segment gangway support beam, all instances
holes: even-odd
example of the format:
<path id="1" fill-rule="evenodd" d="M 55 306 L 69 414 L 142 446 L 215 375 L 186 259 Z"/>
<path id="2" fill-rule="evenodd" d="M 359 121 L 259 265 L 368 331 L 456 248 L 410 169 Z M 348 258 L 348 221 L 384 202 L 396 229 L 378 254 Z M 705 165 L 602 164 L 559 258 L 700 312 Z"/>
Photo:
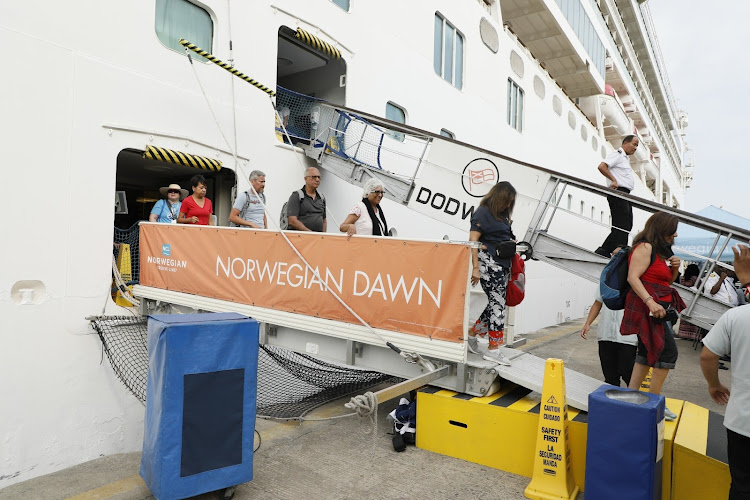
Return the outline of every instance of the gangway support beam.
<path id="1" fill-rule="evenodd" d="M 433 371 L 425 373 L 421 375 L 404 381 L 381 390 L 374 393 L 379 404 L 396 398 L 413 390 L 418 389 L 450 374 L 451 368 L 449 365 L 445 365 Z"/>

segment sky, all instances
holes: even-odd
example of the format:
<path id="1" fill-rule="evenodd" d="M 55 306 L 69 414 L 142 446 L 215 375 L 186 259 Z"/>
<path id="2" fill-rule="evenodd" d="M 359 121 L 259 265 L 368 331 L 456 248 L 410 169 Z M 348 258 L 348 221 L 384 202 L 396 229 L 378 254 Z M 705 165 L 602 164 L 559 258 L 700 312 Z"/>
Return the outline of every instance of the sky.
<path id="1" fill-rule="evenodd" d="M 684 209 L 695 212 L 711 204 L 744 217 L 750 217 L 747 200 L 750 183 L 750 165 L 746 164 L 750 142 L 748 122 L 750 118 L 750 91 L 748 81 L 750 74 L 750 49 L 746 44 L 746 21 L 750 16 L 750 2 L 741 1 L 707 2 L 703 0 L 647 0 L 677 105 L 688 113 L 689 121 L 686 138 L 688 144 L 695 154 L 695 165 L 693 181 L 686 193 Z"/>

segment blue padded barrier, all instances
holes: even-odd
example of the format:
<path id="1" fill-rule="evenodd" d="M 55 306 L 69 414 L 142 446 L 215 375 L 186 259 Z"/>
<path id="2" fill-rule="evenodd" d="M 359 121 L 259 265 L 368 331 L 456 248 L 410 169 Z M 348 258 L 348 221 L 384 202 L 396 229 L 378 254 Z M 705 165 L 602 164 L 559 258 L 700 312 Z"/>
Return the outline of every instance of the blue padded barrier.
<path id="1" fill-rule="evenodd" d="M 585 488 L 586 499 L 631 500 L 649 500 L 661 498 L 661 490 L 665 397 L 605 384 L 589 395 Z"/>
<path id="2" fill-rule="evenodd" d="M 256 321 L 235 313 L 206 313 L 202 314 L 150 316 L 148 323 L 148 345 L 149 363 L 146 398 L 145 430 L 140 474 L 155 497 L 160 500 L 185 498 L 251 481 L 256 406 L 259 329 Z"/>

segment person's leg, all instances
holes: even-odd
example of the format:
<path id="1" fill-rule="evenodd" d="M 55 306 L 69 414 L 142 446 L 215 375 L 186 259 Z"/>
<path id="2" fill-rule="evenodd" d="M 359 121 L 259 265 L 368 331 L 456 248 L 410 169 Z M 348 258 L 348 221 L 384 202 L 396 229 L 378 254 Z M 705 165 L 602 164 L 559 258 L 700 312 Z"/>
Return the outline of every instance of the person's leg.
<path id="1" fill-rule="evenodd" d="M 746 450 L 750 448 L 750 438 L 727 429 L 727 442 L 728 462 L 731 478 L 731 483 L 729 495 L 729 500 L 750 500 L 750 462 L 746 456 Z"/>
<path id="2" fill-rule="evenodd" d="M 630 230 L 632 227 L 632 209 L 629 202 L 613 196 L 606 196 L 610 209 L 612 227 L 610 233 L 597 251 L 597 252 L 608 257 L 617 246 L 626 246 Z M 627 229 L 626 233 L 620 229 Z"/>
<path id="3" fill-rule="evenodd" d="M 618 386 L 620 380 L 618 370 L 618 345 L 616 342 L 606 341 L 599 341 L 598 344 L 600 361 L 604 378 L 606 383 L 611 385 Z"/>
<path id="4" fill-rule="evenodd" d="M 625 387 L 629 386 L 630 381 L 634 365 L 636 352 L 636 345 L 618 343 L 617 369 L 619 377 L 625 382 Z"/>
<path id="5" fill-rule="evenodd" d="M 636 360 L 633 369 L 628 388 L 638 390 L 642 383 L 648 373 L 650 366 L 641 363 Z"/>
<path id="6" fill-rule="evenodd" d="M 674 338 L 671 324 L 668 322 L 664 322 L 664 347 L 654 368 L 653 372 L 650 392 L 654 394 L 660 394 L 662 386 L 669 371 L 675 367 L 678 356 L 678 352 Z"/>

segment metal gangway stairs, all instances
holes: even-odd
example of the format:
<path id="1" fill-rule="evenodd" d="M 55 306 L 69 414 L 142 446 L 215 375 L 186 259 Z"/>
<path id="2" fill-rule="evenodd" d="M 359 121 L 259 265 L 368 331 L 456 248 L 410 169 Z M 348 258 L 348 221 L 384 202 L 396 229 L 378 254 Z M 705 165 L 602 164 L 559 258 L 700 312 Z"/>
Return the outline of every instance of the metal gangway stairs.
<path id="1" fill-rule="evenodd" d="M 525 236 L 527 255 L 596 283 L 606 260 L 590 251 L 610 230 L 609 224 L 587 218 L 560 204 L 565 193 L 577 192 L 601 199 L 609 195 L 629 199 L 638 213 L 635 222 L 658 210 L 675 214 L 683 224 L 695 226 L 716 236 L 711 251 L 703 261 L 704 274 L 718 266 L 731 267 L 714 256 L 714 250 L 720 248 L 717 257 L 732 241 L 749 241 L 750 232 L 629 195 L 615 193 L 599 185 L 445 137 L 279 88 L 276 93 L 187 41 L 179 41 L 186 47 L 275 98 L 277 138 L 303 148 L 323 169 L 353 185 L 362 186 L 370 177 L 380 178 L 385 185 L 386 197 L 414 211 L 465 231 L 475 207 L 493 184 L 506 179 L 519 191 L 514 212 L 514 231 Z M 529 353 L 508 348 L 509 367 L 496 366 L 468 352 L 465 341 L 438 343 L 383 329 L 376 340 L 361 326 L 270 307 L 211 296 L 195 289 L 181 290 L 190 284 L 184 280 L 176 290 L 158 283 L 166 278 L 157 274 L 155 282 L 133 286 L 133 294 L 141 299 L 141 314 L 146 315 L 165 310 L 171 312 L 212 311 L 238 311 L 262 321 L 261 342 L 283 346 L 283 341 L 304 353 L 306 340 L 319 336 L 323 345 L 340 354 L 344 363 L 364 366 L 410 379 L 377 394 L 380 402 L 427 383 L 476 396 L 491 395 L 501 387 L 498 376 L 540 393 L 544 361 Z M 682 316 L 707 329 L 729 306 L 704 296 L 698 291 L 680 287 L 680 293 L 689 305 Z M 568 404 L 587 411 L 588 394 L 602 382 L 566 369 Z M 570 218 L 580 218 L 574 236 L 568 233 Z M 395 339 L 412 350 L 406 354 L 391 344 Z M 151 229 L 157 233 L 178 228 Z M 216 236 L 229 228 L 215 228 Z M 171 263 L 155 256 L 156 262 Z M 286 117 L 294 118 L 294 129 Z"/>
<path id="2" fill-rule="evenodd" d="M 607 260 L 592 251 L 610 230 L 609 223 L 597 221 L 562 206 L 566 194 L 573 193 L 600 199 L 601 207 L 608 195 L 628 200 L 633 205 L 635 222 L 631 238 L 649 215 L 658 211 L 670 213 L 680 219 L 680 229 L 688 226 L 702 230 L 712 238 L 710 251 L 701 253 L 685 251 L 690 259 L 701 263 L 701 277 L 707 277 L 718 267 L 733 269 L 730 264 L 718 260 L 725 249 L 738 242 L 747 243 L 750 239 L 750 231 L 703 217 L 636 196 L 615 191 L 595 183 L 524 162 L 458 141 L 352 109 L 317 101 L 315 105 L 320 117 L 319 133 L 303 148 L 323 169 L 352 184 L 361 186 L 371 178 L 379 178 L 384 184 L 387 198 L 465 231 L 468 226 L 467 217 L 455 217 L 467 214 L 469 204 L 478 205 L 480 197 L 467 195 L 466 185 L 473 186 L 482 194 L 481 185 L 509 179 L 518 190 L 521 203 L 517 203 L 514 215 L 514 229 L 531 246 L 533 258 L 596 283 Z M 695 289 L 674 284 L 688 307 L 680 316 L 705 329 L 709 329 L 730 306 Z M 486 178 L 487 167 L 494 164 L 506 175 Z M 469 158 L 467 164 L 445 164 L 439 159 L 446 156 L 452 159 Z M 573 237 L 563 229 L 572 222 L 581 228 Z M 471 169 L 471 164 L 481 164 L 482 168 Z M 586 248 L 581 240 L 590 242 Z"/>
<path id="3" fill-rule="evenodd" d="M 372 177 L 383 181 L 387 198 L 419 212 L 465 230 L 468 226 L 467 214 L 470 204 L 478 205 L 480 197 L 471 195 L 487 192 L 477 185 L 510 180 L 519 192 L 514 217 L 514 227 L 531 249 L 526 251 L 532 258 L 596 283 L 607 260 L 592 251 L 610 230 L 610 224 L 593 220 L 562 205 L 566 195 L 572 193 L 599 199 L 602 206 L 608 195 L 628 200 L 634 208 L 634 229 L 640 227 L 653 212 L 667 212 L 679 218 L 681 229 L 691 225 L 711 235 L 712 242 L 708 253 L 687 253 L 689 259 L 701 263 L 701 275 L 704 279 L 718 267 L 733 268 L 728 263 L 718 261 L 725 249 L 735 243 L 750 241 L 750 232 L 639 197 L 614 191 L 596 183 L 516 160 L 512 158 L 362 112 L 317 101 L 320 123 L 317 136 L 301 146 L 325 170 L 353 185 L 361 186 Z M 452 389 L 476 395 L 492 394 L 500 387 L 493 375 L 541 393 L 545 361 L 523 350 L 507 349 L 512 366 L 495 366 L 469 353 L 466 365 L 459 364 L 455 379 L 460 382 Z M 711 298 L 698 289 L 675 284 L 687 306 L 680 317 L 709 330 L 730 305 Z M 601 385 L 600 381 L 566 368 L 567 398 L 571 406 L 587 411 L 589 394 Z M 566 229 L 572 222 L 581 229 L 572 234 Z M 462 370 L 467 372 L 470 384 L 461 383 Z M 481 164 L 473 170 L 471 164 Z M 466 190 L 467 185 L 477 191 Z"/>

